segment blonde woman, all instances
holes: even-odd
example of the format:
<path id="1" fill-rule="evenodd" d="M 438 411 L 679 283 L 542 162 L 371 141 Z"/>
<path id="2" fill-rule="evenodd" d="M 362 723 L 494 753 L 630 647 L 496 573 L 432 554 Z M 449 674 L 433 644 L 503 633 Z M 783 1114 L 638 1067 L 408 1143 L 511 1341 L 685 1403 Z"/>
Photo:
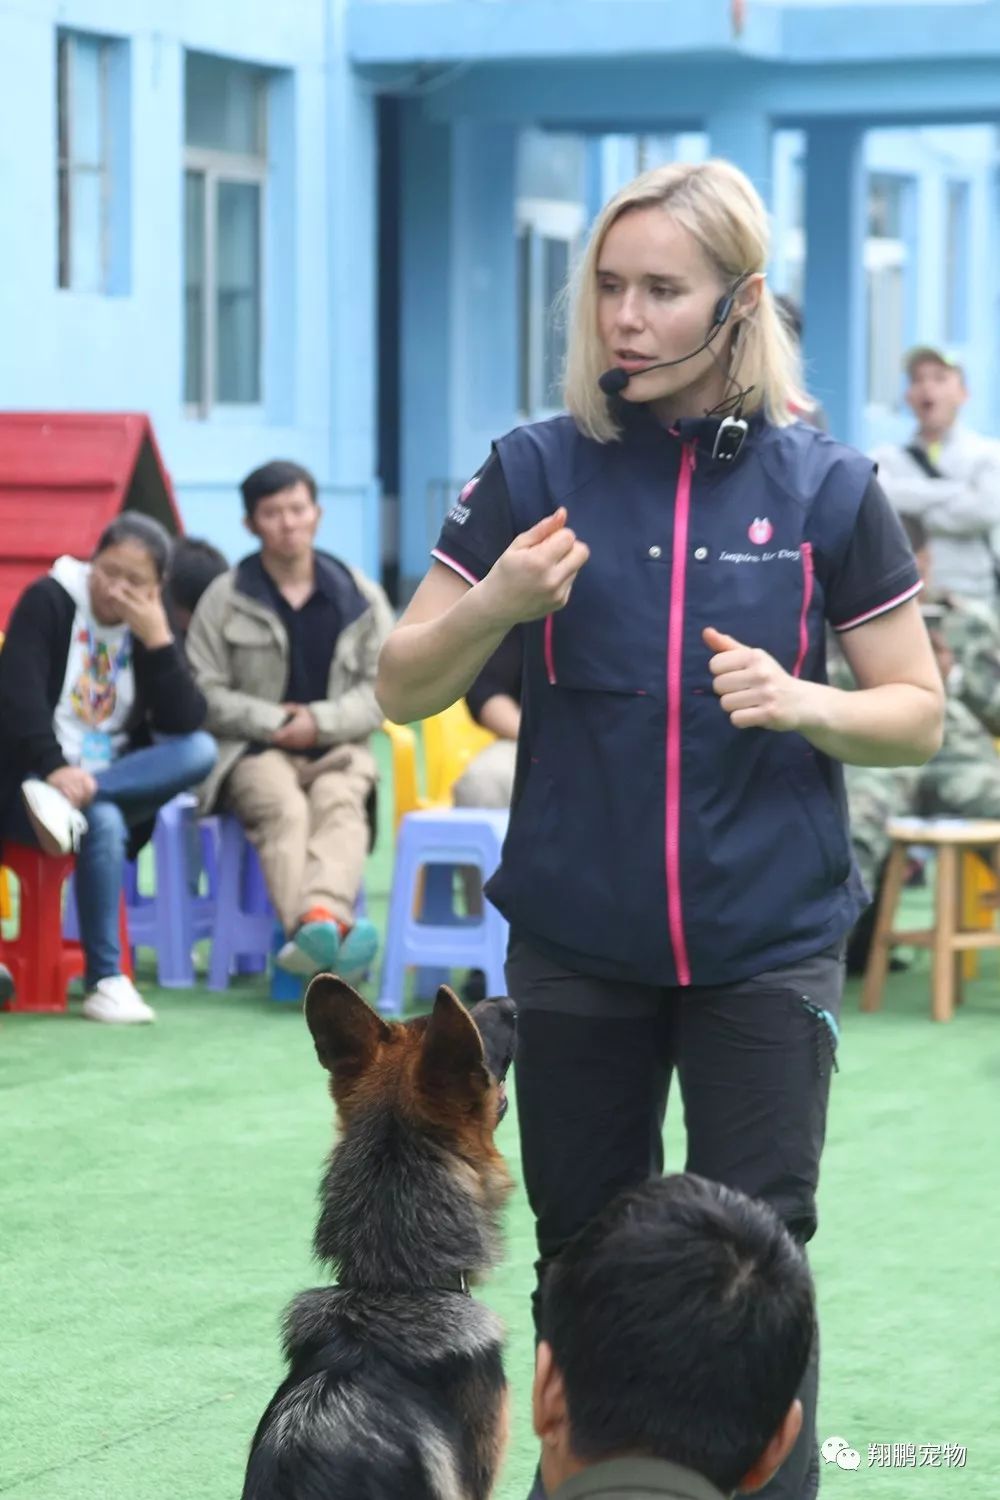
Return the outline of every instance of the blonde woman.
<path id="1" fill-rule="evenodd" d="M 915 599 L 921 584 L 907 543 L 866 458 L 791 416 L 804 405 L 795 357 L 766 283 L 767 217 L 752 184 L 728 162 L 658 167 L 620 191 L 598 218 L 575 285 L 565 386 L 567 414 L 502 437 L 445 522 L 431 567 L 382 653 L 378 692 L 387 715 L 402 722 L 437 712 L 462 694 L 509 628 L 524 624 L 525 661 L 517 781 L 503 863 L 486 890 L 511 924 L 507 984 L 519 1007 L 518 1104 L 526 1187 L 536 1217 L 540 1269 L 623 1186 L 663 1171 L 661 1133 L 671 1074 L 678 1073 L 687 1137 L 687 1169 L 769 1202 L 803 1244 L 816 1230 L 815 1196 L 841 999 L 844 939 L 868 899 L 852 866 L 840 762 L 889 765 L 925 762 L 941 744 L 942 689 Z M 753 1455 L 726 1452 L 725 1422 L 698 1423 L 711 1398 L 692 1391 L 692 1410 L 667 1413 L 656 1457 L 734 1479 Z M 805 1500 L 817 1491 L 815 1353 L 802 1389 L 803 1429 L 791 1456 L 762 1494 Z M 828 624 L 837 631 L 861 691 L 843 692 L 825 685 L 824 636 Z"/>

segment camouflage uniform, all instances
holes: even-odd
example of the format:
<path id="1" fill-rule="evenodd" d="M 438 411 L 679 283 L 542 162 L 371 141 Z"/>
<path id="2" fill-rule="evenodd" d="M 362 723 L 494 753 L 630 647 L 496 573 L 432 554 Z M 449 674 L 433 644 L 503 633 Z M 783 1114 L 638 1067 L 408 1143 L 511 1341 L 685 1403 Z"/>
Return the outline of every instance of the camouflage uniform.
<path id="1" fill-rule="evenodd" d="M 1000 735 L 1000 630 L 994 610 L 973 601 L 943 595 L 944 616 L 932 631 L 955 660 L 946 680 L 947 694 L 942 750 L 924 766 L 883 768 L 846 765 L 845 772 L 855 858 L 868 889 L 873 892 L 890 845 L 885 826 L 890 818 L 904 815 L 1000 818 L 1000 758 L 993 738 Z M 854 681 L 836 642 L 830 650 L 829 679 L 833 686 L 854 688 Z"/>
<path id="2" fill-rule="evenodd" d="M 1000 627 L 995 609 L 981 603 L 943 595 L 938 601 L 946 608 L 940 631 L 955 660 L 954 682 L 949 682 L 949 689 L 985 727 L 991 736 L 1000 737 Z"/>

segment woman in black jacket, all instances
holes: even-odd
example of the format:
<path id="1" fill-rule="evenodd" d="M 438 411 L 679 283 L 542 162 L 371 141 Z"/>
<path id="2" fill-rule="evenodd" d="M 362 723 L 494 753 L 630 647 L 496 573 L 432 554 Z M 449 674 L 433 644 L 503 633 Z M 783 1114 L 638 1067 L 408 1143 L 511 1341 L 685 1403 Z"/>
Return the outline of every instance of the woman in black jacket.
<path id="1" fill-rule="evenodd" d="M 118 912 L 124 862 L 149 836 L 158 808 L 179 792 L 202 781 L 215 763 L 215 742 L 201 729 L 207 708 L 168 625 L 160 593 L 170 553 L 170 540 L 160 524 L 140 514 L 123 514 L 104 530 L 91 563 L 61 556 L 48 575 L 29 586 L 15 608 L 0 655 L 0 839 L 36 844 L 51 854 L 76 852 L 76 892 L 86 967 L 85 1016 L 104 1022 L 142 1022 L 156 1017 L 121 970 Z"/>

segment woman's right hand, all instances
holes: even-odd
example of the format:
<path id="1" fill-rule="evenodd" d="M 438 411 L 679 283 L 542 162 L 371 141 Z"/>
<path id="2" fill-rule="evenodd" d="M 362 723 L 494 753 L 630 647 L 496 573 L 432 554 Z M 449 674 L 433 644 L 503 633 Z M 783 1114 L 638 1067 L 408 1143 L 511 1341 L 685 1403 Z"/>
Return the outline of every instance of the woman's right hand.
<path id="1" fill-rule="evenodd" d="M 568 601 L 575 578 L 590 556 L 589 549 L 566 524 L 567 512 L 563 506 L 527 531 L 519 534 L 499 558 L 480 586 L 487 593 L 492 610 L 500 620 L 511 626 L 542 618 L 564 607 Z"/>
<path id="2" fill-rule="evenodd" d="M 74 766 L 62 766 L 53 771 L 47 778 L 48 783 L 61 792 L 75 808 L 84 809 L 92 802 L 97 792 L 97 783 L 93 776 L 83 768 Z"/>

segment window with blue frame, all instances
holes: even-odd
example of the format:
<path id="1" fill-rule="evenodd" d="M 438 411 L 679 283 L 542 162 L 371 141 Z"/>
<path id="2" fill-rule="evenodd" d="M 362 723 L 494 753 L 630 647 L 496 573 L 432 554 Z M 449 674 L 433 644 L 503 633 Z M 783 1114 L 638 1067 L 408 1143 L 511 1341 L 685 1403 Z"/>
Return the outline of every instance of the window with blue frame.
<path id="1" fill-rule="evenodd" d="M 127 202 L 128 193 L 127 42 L 70 31 L 57 32 L 56 73 L 57 139 L 57 284 L 61 289 L 92 293 L 108 293 L 126 290 L 128 243 Z"/>
<path id="2" fill-rule="evenodd" d="M 951 180 L 946 184 L 944 293 L 945 300 L 944 313 L 945 340 L 950 344 L 960 344 L 968 339 L 968 302 L 970 247 L 970 183 L 965 180 Z"/>
<path id="3" fill-rule="evenodd" d="M 267 75 L 258 68 L 192 52 L 186 57 L 185 96 L 184 251 L 184 403 L 193 414 L 206 417 L 214 408 L 256 406 L 263 401 L 263 231 L 267 177 Z"/>

